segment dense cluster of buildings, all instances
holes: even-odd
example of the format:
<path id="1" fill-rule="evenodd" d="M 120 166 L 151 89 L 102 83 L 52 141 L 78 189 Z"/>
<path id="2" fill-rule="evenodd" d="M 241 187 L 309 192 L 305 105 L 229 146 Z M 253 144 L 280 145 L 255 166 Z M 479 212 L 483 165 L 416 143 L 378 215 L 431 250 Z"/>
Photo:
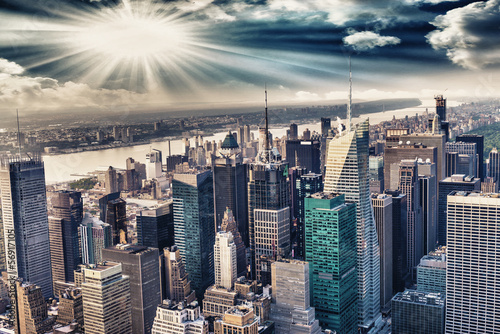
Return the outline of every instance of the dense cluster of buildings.
<path id="1" fill-rule="evenodd" d="M 297 133 L 297 126 L 292 123 L 286 137 L 273 139 L 269 132 L 267 115 L 258 139 L 252 138 L 249 127 L 243 126 L 219 143 L 196 140 L 193 148 L 186 142 L 184 154 L 164 159 L 161 151 L 151 150 L 143 164 L 129 158 L 124 169 L 108 168 L 97 173 L 98 183 L 92 192 L 51 188 L 46 192 L 43 161 L 38 154 L 7 155 L 0 160 L 2 231 L 0 306 L 10 317 L 10 328 L 1 329 L 6 333 L 136 333 L 140 334 L 197 333 L 315 333 L 495 333 L 500 331 L 500 316 L 497 312 L 499 231 L 500 197 L 497 193 L 500 171 L 500 155 L 492 149 L 487 164 L 483 164 L 483 137 L 463 134 L 450 141 L 456 123 L 447 120 L 445 98 L 436 96 L 436 115 L 428 115 L 424 132 L 402 127 L 386 128 L 383 141 L 374 138 L 367 120 L 353 126 L 350 116 L 334 130 L 329 119 L 321 118 L 321 133 Z"/>

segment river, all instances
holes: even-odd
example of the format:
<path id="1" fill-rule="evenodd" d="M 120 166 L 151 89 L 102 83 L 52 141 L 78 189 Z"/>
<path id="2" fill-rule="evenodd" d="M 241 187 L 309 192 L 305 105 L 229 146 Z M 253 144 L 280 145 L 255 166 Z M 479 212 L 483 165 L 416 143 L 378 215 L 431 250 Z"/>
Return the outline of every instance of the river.
<path id="1" fill-rule="evenodd" d="M 45 167 L 46 183 L 51 184 L 75 180 L 81 178 L 89 172 L 105 167 L 111 166 L 119 168 L 125 168 L 127 158 L 131 157 L 144 164 L 147 155 L 151 148 L 161 150 L 165 159 L 169 151 L 168 141 L 163 142 L 153 142 L 150 144 L 139 145 L 95 151 L 90 151 L 67 154 L 55 155 L 47 155 L 43 157 Z M 412 117 L 417 113 L 421 114 L 425 111 L 426 105 L 396 110 L 368 114 L 353 119 L 353 124 L 370 117 L 370 124 L 376 124 L 383 121 L 390 120 L 394 117 L 401 118 L 407 115 Z M 316 123 L 302 124 L 298 126 L 298 130 L 299 136 L 307 128 L 312 131 L 320 132 L 320 122 L 314 122 Z M 181 140 L 171 140 L 171 155 L 180 154 L 183 152 L 183 146 Z M 203 137 L 204 140 L 215 141 L 223 140 L 228 131 L 223 131 L 210 136 Z M 269 131 L 273 134 L 273 138 L 280 137 L 286 134 L 287 128 L 275 128 L 271 127 Z M 332 118 L 332 127 L 336 126 L 336 120 Z M 253 130 L 254 136 L 258 139 L 257 130 Z M 191 146 L 194 146 L 194 138 L 190 138 Z M 430 111 L 433 106 L 426 103 Z"/>

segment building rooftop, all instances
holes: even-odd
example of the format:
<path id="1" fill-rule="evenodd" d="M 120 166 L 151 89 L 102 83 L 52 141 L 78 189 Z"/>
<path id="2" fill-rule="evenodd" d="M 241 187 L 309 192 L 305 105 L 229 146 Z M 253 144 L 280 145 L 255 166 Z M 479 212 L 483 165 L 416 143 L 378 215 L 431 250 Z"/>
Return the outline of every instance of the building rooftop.
<path id="1" fill-rule="evenodd" d="M 401 292 L 395 295 L 392 300 L 395 301 L 399 301 L 412 303 L 424 305 L 440 307 L 444 307 L 445 302 L 445 298 L 444 294 L 438 293 L 430 293 L 422 292 L 414 290 L 406 290 L 401 293 Z"/>
<path id="2" fill-rule="evenodd" d="M 496 193 L 484 193 L 476 191 L 471 192 L 463 191 L 451 191 L 448 196 L 464 197 L 487 198 L 500 198 L 500 194 Z"/>
<path id="3" fill-rule="evenodd" d="M 107 251 L 111 251 L 116 253 L 137 254 L 142 254 L 147 253 L 153 251 L 152 249 L 145 246 L 134 245 L 126 244 L 117 244 L 117 245 L 106 248 Z"/>
<path id="4" fill-rule="evenodd" d="M 239 148 L 239 146 L 236 140 L 230 131 L 229 131 L 224 140 L 221 146 L 222 149 L 234 149 Z"/>

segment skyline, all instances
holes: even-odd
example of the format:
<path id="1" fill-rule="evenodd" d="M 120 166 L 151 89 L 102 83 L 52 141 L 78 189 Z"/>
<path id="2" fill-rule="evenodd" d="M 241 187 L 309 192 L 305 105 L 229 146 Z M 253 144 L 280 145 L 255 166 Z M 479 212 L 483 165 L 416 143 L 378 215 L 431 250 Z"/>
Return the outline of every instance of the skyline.
<path id="1" fill-rule="evenodd" d="M 305 4 L 297 0 L 234 1 L 230 0 L 176 1 L 131 0 L 115 1 L 46 1 L 38 5 L 28 1 L 0 0 L 0 100 L 3 111 L 19 108 L 22 115 L 36 111 L 79 110 L 112 110 L 124 105 L 133 110 L 167 109 L 213 105 L 223 106 L 256 104 L 262 101 L 262 91 L 266 82 L 273 105 L 347 100 L 348 56 L 352 56 L 353 74 L 353 97 L 358 100 L 412 97 L 431 100 L 434 95 L 445 93 L 450 100 L 458 101 L 498 97 L 498 86 L 493 79 L 500 73 L 499 36 L 490 32 L 498 27 L 500 16 L 500 0 L 472 1 L 409 0 L 401 1 L 317 1 Z"/>

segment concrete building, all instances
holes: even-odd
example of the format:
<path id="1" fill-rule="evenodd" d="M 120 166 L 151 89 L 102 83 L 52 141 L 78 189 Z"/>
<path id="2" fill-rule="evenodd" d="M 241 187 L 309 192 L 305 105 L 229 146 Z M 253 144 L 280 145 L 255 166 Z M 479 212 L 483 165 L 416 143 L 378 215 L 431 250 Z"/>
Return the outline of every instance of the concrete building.
<path id="1" fill-rule="evenodd" d="M 108 194 L 113 193 L 121 191 L 120 190 L 118 186 L 118 177 L 116 169 L 115 169 L 111 166 L 109 166 L 105 173 L 105 188 L 106 194 Z"/>
<path id="2" fill-rule="evenodd" d="M 122 270 L 122 274 L 129 277 L 130 289 L 131 306 L 132 322 L 132 332 L 135 334 L 150 334 L 156 312 L 157 305 L 161 303 L 161 285 L 159 263 L 158 259 L 159 257 L 158 249 L 132 245 L 117 245 L 102 250 L 102 255 L 103 261 L 108 261 L 121 263 Z"/>
<path id="3" fill-rule="evenodd" d="M 200 312 L 200 308 L 196 302 L 191 303 L 186 305 L 182 303 L 180 304 L 172 304 L 168 299 L 158 306 L 152 330 L 152 334 L 208 334 L 209 330 L 208 323 Z"/>
<path id="4" fill-rule="evenodd" d="M 476 144 L 477 154 L 478 155 L 476 160 L 478 164 L 477 170 L 478 172 L 478 177 L 483 181 L 486 176 L 484 170 L 484 136 L 480 135 L 472 134 L 463 134 L 456 137 L 456 142 L 474 143 Z"/>
<path id="5" fill-rule="evenodd" d="M 239 306 L 230 309 L 224 313 L 222 320 L 219 320 L 214 323 L 214 334 L 225 334 L 229 333 L 240 334 L 259 334 L 259 323 L 258 319 L 255 315 L 253 309 L 243 306 Z"/>
<path id="6" fill-rule="evenodd" d="M 437 224 L 438 219 L 437 200 L 438 196 L 437 187 L 438 183 L 437 180 L 436 167 L 435 163 L 418 161 L 418 172 L 419 196 L 420 194 L 419 203 L 421 209 L 421 213 L 423 233 L 423 252 L 426 254 L 432 251 L 436 248 L 437 244 L 438 227 Z"/>
<path id="7" fill-rule="evenodd" d="M 443 179 L 439 183 L 438 212 L 438 239 L 439 245 L 444 246 L 447 244 L 447 197 L 450 192 L 455 191 L 479 191 L 481 183 L 479 178 L 474 178 L 464 175 L 452 175 L 451 177 Z"/>
<path id="8" fill-rule="evenodd" d="M 13 306 L 17 305 L 17 316 L 14 321 L 17 334 L 45 334 L 46 332 L 51 330 L 55 319 L 48 315 L 48 311 L 47 304 L 43 295 L 41 287 L 27 283 L 22 283 L 17 281 L 15 286 L 17 295 L 17 300 Z"/>
<path id="9" fill-rule="evenodd" d="M 227 288 L 228 289 L 232 289 L 237 278 L 237 267 L 236 246 L 231 232 L 217 232 L 214 248 L 214 263 L 215 281 L 215 285 Z"/>
<path id="10" fill-rule="evenodd" d="M 391 301 L 393 294 L 393 229 L 393 205 L 392 196 L 384 194 L 372 194 L 372 202 L 377 230 L 378 241 L 380 246 L 380 265 L 381 269 L 380 288 L 380 299 L 382 312 L 387 313 L 390 308 Z"/>
<path id="11" fill-rule="evenodd" d="M 347 129 L 329 142 L 325 176 L 324 191 L 328 193 L 345 194 L 345 202 L 356 204 L 358 249 L 357 255 L 358 295 L 358 326 L 365 330 L 369 329 L 380 316 L 380 275 L 379 248 L 376 229 L 369 191 L 368 166 L 369 161 L 369 123 L 368 119 L 351 128 L 351 124 L 347 124 Z M 318 308 L 315 304 L 318 314 Z"/>
<path id="12" fill-rule="evenodd" d="M 369 156 L 369 175 L 370 193 L 382 193 L 385 188 L 384 177 L 384 156 Z"/>
<path id="13" fill-rule="evenodd" d="M 139 210 L 136 215 L 137 229 L 137 240 L 139 245 L 156 248 L 161 252 L 162 252 L 165 247 L 170 247 L 174 245 L 174 233 L 173 210 L 173 202 L 168 202 L 162 205 L 151 207 L 147 209 Z"/>
<path id="14" fill-rule="evenodd" d="M 272 263 L 272 289 L 271 320 L 275 322 L 275 326 L 276 334 L 299 333 L 321 333 L 321 329 L 319 325 L 319 321 L 315 319 L 315 309 L 310 306 L 310 284 L 309 277 L 310 275 L 308 262 L 293 260 L 283 260 Z"/>
<path id="15" fill-rule="evenodd" d="M 75 280 L 81 282 L 83 301 L 83 307 L 85 330 L 85 334 L 132 334 L 131 302 L 129 277 L 122 275 L 122 267 L 121 263 L 107 262 L 100 265 L 91 265 L 82 268 L 78 278 L 75 271 Z"/>
<path id="16" fill-rule="evenodd" d="M 102 261 L 102 249 L 112 246 L 112 234 L 111 225 L 104 223 L 97 218 L 93 217 L 86 213 L 81 225 L 79 226 L 79 230 L 81 250 L 81 258 L 83 264 L 96 264 Z"/>
<path id="17" fill-rule="evenodd" d="M 192 290 L 191 283 L 179 250 L 175 245 L 170 248 L 165 248 L 160 256 L 162 284 L 162 300 L 169 299 L 173 304 L 177 304 L 186 301 L 187 305 L 196 299 L 195 291 Z"/>
<path id="18" fill-rule="evenodd" d="M 356 205 L 352 203 L 345 203 L 345 195 L 317 193 L 306 198 L 306 236 L 305 240 L 306 249 L 305 258 L 309 263 L 311 275 L 312 304 L 316 311 L 316 316 L 322 328 L 335 330 L 341 333 L 358 333 L 358 276 L 356 263 L 357 259 L 357 241 L 355 220 Z M 377 300 L 377 306 L 380 310 L 379 294 Z M 376 289 L 378 293 L 380 287 L 378 280 Z"/>
<path id="19" fill-rule="evenodd" d="M 236 247 L 236 255 L 237 273 L 237 277 L 246 276 L 248 271 L 247 270 L 246 249 L 242 238 L 238 230 L 237 224 L 234 218 L 232 211 L 228 208 L 224 213 L 224 217 L 221 224 L 220 229 L 221 231 L 231 233 L 233 237 L 233 241 Z"/>
<path id="20" fill-rule="evenodd" d="M 447 142 L 445 147 L 446 153 L 446 177 L 456 174 L 461 174 L 470 175 L 476 178 L 478 177 L 478 165 L 477 143 L 472 143 L 462 142 L 456 141 L 458 142 Z"/>
<path id="21" fill-rule="evenodd" d="M 176 173 L 172 183 L 174 206 L 174 229 L 175 243 L 179 250 L 185 264 L 186 270 L 190 276 L 193 288 L 199 297 L 203 296 L 204 290 L 214 282 L 214 273 L 213 250 L 215 239 L 213 188 L 212 172 L 209 169 L 204 171 L 187 173 L 183 174 Z"/>
<path id="22" fill-rule="evenodd" d="M 52 275 L 51 270 L 49 237 L 44 165 L 40 156 L 35 154 L 30 157 L 0 157 L 0 184 L 5 247 L 5 251 L 9 256 L 7 266 L 10 288 L 13 292 L 16 278 L 23 278 L 25 282 L 29 282 L 40 287 L 45 298 L 53 297 Z M 10 299 L 16 299 L 13 295 Z"/>
<path id="23" fill-rule="evenodd" d="M 417 291 L 426 292 L 446 294 L 446 258 L 445 249 L 443 250 L 439 250 L 423 257 L 417 267 Z"/>
<path id="24" fill-rule="evenodd" d="M 84 323 L 83 308 L 82 289 L 80 288 L 74 287 L 72 288 L 68 288 L 60 293 L 59 298 L 59 305 L 57 319 L 57 323 L 65 325 L 72 324 L 75 320 L 78 325 L 80 329 L 83 329 Z"/>
<path id="25" fill-rule="evenodd" d="M 213 285 L 208 288 L 205 293 L 203 300 L 203 313 L 205 317 L 222 317 L 225 312 L 237 305 L 237 300 L 238 294 L 235 290 Z"/>
<path id="26" fill-rule="evenodd" d="M 448 195 L 447 204 L 448 213 L 447 222 L 447 234 L 446 293 L 446 326 L 445 333 L 449 334 L 466 333 L 498 333 L 500 329 L 500 313 L 497 311 L 499 307 L 500 283 L 496 279 L 500 274 L 498 264 L 498 257 L 497 253 L 500 248 L 500 231 L 498 219 L 500 215 L 500 198 L 498 194 L 485 194 L 466 192 L 452 192 Z"/>
<path id="27" fill-rule="evenodd" d="M 445 314 L 445 297 L 441 294 L 429 293 L 425 293 L 413 290 L 406 290 L 405 292 L 396 294 L 392 300 L 392 317 L 391 326 L 393 334 L 404 334 L 408 333 L 417 334 L 441 334 L 444 332 Z"/>
<path id="28" fill-rule="evenodd" d="M 158 150 L 154 149 L 153 149 L 148 153 L 146 155 L 146 176 L 148 180 L 154 179 L 158 179 L 162 177 L 162 152 Z"/>

